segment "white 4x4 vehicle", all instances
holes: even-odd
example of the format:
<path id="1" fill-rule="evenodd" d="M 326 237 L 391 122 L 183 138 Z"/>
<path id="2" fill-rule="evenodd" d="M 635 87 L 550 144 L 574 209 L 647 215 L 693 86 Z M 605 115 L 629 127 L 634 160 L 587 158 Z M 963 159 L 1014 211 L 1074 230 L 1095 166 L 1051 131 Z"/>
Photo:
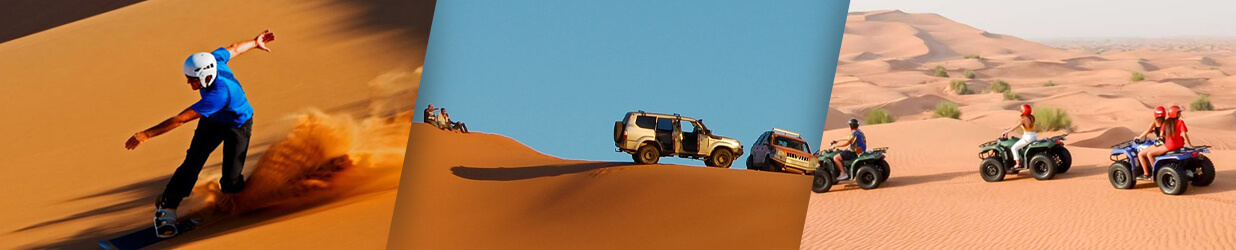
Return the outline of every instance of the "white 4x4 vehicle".
<path id="1" fill-rule="evenodd" d="M 802 174 L 811 174 L 818 168 L 819 164 L 811 151 L 807 142 L 801 138 L 799 134 L 778 128 L 762 133 L 752 148 L 752 153 L 747 160 L 747 168 L 754 170 L 797 173 Z"/>
<path id="2" fill-rule="evenodd" d="M 743 147 L 739 141 L 732 138 L 715 135 L 705 127 L 701 120 L 682 116 L 677 114 L 661 114 L 639 111 L 627 113 L 623 120 L 615 123 L 614 138 L 618 151 L 630 153 L 635 162 L 643 164 L 656 164 L 661 156 L 677 156 L 682 158 L 703 159 L 706 166 L 727 168 L 731 165 L 732 161 L 743 154 Z"/>

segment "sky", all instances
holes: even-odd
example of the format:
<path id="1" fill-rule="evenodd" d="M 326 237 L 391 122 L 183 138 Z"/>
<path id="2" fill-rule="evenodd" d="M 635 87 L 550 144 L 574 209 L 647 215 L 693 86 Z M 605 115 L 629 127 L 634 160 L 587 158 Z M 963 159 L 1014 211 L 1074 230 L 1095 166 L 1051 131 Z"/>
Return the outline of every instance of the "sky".
<path id="1" fill-rule="evenodd" d="M 612 135 L 614 121 L 620 121 L 626 112 L 640 110 L 661 113 L 677 113 L 702 120 L 715 134 L 734 138 L 744 143 L 745 154 L 732 167 L 742 168 L 755 138 L 774 127 L 800 132 L 809 143 L 820 141 L 849 0 L 758 1 L 710 0 L 667 1 L 647 0 L 625 1 L 593 1 L 549 0 L 543 1 L 441 1 L 437 5 L 417 101 L 419 110 L 430 104 L 446 108 L 453 120 L 465 122 L 470 130 L 508 136 L 546 154 L 569 159 L 631 161 L 630 154 L 615 151 Z M 702 166 L 702 161 L 665 157 L 660 162 Z"/>
<path id="2" fill-rule="evenodd" d="M 1149 38 L 1176 37 L 1236 37 L 1236 17 L 1236 1 L 1222 0 L 1151 1 L 1147 0 L 1118 1 L 1102 0 L 1043 0 L 1031 1 L 941 0 L 900 1 L 884 0 L 857 0 L 850 5 L 852 11 L 899 9 L 906 12 L 923 13 L 936 13 L 953 20 L 993 33 L 1012 35 L 1028 39 L 1093 38 L 1126 37 Z"/>

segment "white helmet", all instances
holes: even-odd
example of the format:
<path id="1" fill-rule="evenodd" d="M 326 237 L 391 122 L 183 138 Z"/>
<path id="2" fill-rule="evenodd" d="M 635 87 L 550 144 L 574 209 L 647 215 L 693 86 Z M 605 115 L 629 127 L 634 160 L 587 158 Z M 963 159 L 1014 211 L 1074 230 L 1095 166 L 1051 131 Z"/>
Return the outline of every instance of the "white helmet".
<path id="1" fill-rule="evenodd" d="M 192 55 L 185 60 L 183 67 L 184 74 L 189 77 L 197 77 L 201 82 L 202 88 L 209 87 L 217 78 L 217 62 L 213 55 L 204 52 L 200 52 Z"/>

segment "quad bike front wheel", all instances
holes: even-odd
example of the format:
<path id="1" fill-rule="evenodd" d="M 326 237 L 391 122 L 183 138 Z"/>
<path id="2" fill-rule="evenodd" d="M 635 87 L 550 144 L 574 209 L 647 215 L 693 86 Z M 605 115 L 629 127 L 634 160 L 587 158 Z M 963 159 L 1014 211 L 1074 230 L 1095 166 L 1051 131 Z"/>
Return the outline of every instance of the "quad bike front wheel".
<path id="1" fill-rule="evenodd" d="M 853 177 L 861 189 L 871 189 L 878 188 L 882 181 L 880 172 L 876 166 L 871 165 L 867 165 L 859 168 L 854 177 Z"/>
<path id="2" fill-rule="evenodd" d="M 1118 189 L 1131 189 L 1136 183 L 1136 179 L 1132 172 L 1128 162 L 1122 161 L 1117 161 L 1110 165 L 1108 172 L 1109 181 L 1111 182 L 1112 186 Z"/>
<path id="3" fill-rule="evenodd" d="M 1210 185 L 1214 181 L 1216 174 L 1214 168 L 1213 162 L 1207 157 L 1203 157 L 1202 159 L 1194 164 L 1195 168 L 1193 169 L 1194 173 L 1191 183 L 1195 186 L 1206 186 Z"/>
<path id="4" fill-rule="evenodd" d="M 994 157 L 990 157 L 983 160 L 980 165 L 980 174 L 983 179 L 988 182 L 997 182 L 1001 181 L 1005 178 L 1006 170 L 1003 163 L 1001 162 L 999 158 Z"/>
<path id="5" fill-rule="evenodd" d="M 824 168 L 820 168 L 815 171 L 813 180 L 812 191 L 816 193 L 823 193 L 828 192 L 831 187 L 837 181 L 830 175 L 828 170 Z"/>
<path id="6" fill-rule="evenodd" d="M 1179 195 L 1185 193 L 1189 185 L 1189 180 L 1178 167 L 1178 163 L 1169 163 L 1157 171 L 1156 176 L 1156 181 L 1161 190 L 1164 194 L 1175 195 Z"/>
<path id="7" fill-rule="evenodd" d="M 1045 154 L 1036 154 L 1030 158 L 1030 170 L 1035 179 L 1040 180 L 1051 180 L 1057 172 L 1057 168 L 1055 160 Z"/>

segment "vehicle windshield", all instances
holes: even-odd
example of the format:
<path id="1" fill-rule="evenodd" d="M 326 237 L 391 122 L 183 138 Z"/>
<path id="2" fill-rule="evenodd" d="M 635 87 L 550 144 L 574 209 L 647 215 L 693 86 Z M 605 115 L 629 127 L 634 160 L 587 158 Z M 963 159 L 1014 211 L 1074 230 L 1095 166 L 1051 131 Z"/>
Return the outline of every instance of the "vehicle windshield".
<path id="1" fill-rule="evenodd" d="M 775 136 L 774 139 L 774 144 L 780 146 L 792 148 L 800 150 L 804 152 L 811 152 L 809 148 L 808 144 L 802 141 L 791 139 L 779 136 Z"/>

